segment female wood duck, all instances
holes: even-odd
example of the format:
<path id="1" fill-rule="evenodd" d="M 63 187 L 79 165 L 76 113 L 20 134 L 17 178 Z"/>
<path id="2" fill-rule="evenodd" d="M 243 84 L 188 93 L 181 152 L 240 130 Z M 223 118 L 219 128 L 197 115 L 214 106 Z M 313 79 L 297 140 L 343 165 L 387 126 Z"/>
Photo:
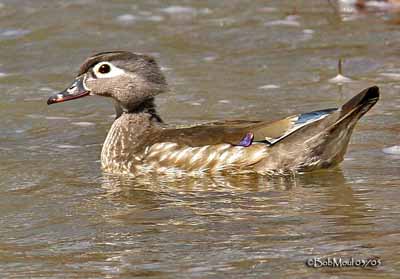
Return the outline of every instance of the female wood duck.
<path id="1" fill-rule="evenodd" d="M 167 90 L 167 83 L 155 60 L 150 56 L 123 51 L 101 52 L 85 60 L 73 84 L 64 91 L 49 97 L 47 104 L 57 103 L 92 95 L 110 97 L 114 100 L 117 117 L 108 133 L 101 152 L 101 163 L 104 171 L 136 175 L 153 171 L 161 173 L 183 173 L 224 172 L 273 174 L 297 171 L 306 171 L 333 166 L 342 161 L 353 129 L 358 120 L 379 100 L 379 87 L 367 88 L 338 109 L 327 109 L 291 116 L 274 122 L 260 121 L 232 121 L 216 122 L 184 128 L 178 128 L 165 125 L 156 111 L 153 97 Z"/>

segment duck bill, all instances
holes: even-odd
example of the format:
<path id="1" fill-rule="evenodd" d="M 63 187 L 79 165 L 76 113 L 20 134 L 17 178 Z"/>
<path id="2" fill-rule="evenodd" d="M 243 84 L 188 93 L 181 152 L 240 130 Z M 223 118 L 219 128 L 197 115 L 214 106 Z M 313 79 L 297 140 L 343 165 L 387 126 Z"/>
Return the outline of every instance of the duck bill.
<path id="1" fill-rule="evenodd" d="M 84 75 L 78 76 L 71 85 L 70 87 L 59 93 L 50 96 L 47 102 L 48 105 L 67 101 L 84 97 L 89 95 L 90 94 L 90 90 L 88 90 L 85 86 L 84 81 L 86 77 L 85 73 Z"/>

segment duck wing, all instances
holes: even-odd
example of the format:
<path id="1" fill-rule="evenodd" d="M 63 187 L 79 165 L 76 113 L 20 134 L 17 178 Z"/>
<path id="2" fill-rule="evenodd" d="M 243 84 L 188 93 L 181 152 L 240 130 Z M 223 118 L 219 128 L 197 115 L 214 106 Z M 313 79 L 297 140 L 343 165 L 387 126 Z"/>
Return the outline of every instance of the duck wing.
<path id="1" fill-rule="evenodd" d="M 219 121 L 207 123 L 189 127 L 175 128 L 167 128 L 163 130 L 158 140 L 162 142 L 172 142 L 182 144 L 193 147 L 226 143 L 233 145 L 238 145 L 249 132 L 254 136 L 253 142 L 258 143 L 263 143 L 270 146 L 285 138 L 299 129 L 311 123 L 315 122 L 324 118 L 338 109 L 332 108 L 295 115 L 279 120 L 270 122 L 266 121 L 233 120 L 225 121 Z"/>

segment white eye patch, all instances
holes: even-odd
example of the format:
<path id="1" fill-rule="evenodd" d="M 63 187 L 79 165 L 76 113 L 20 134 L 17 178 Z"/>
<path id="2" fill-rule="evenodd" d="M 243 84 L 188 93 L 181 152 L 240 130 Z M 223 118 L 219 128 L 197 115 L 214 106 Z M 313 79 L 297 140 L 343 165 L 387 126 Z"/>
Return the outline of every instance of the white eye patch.
<path id="1" fill-rule="evenodd" d="M 118 76 L 123 74 L 126 72 L 122 69 L 117 67 L 111 63 L 109 62 L 99 62 L 93 69 L 93 70 L 97 78 L 110 78 Z"/>

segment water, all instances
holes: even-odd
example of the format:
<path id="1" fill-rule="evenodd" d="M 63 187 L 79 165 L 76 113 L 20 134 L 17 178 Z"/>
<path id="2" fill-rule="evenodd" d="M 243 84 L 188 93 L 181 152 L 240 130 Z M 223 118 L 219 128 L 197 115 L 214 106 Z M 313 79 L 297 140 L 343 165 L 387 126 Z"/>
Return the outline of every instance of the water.
<path id="1" fill-rule="evenodd" d="M 169 4 L 164 1 L 50 1 L 2 0 L 0 7 L 0 178 L 0 273 L 2 278 L 129 278 L 134 276 L 160 278 L 398 278 L 400 265 L 399 155 L 384 151 L 399 144 L 400 74 L 398 16 L 395 12 L 378 10 L 365 13 L 341 13 L 326 1 L 183 1 Z M 181 124 L 219 119 L 277 119 L 295 113 L 337 106 L 366 87 L 375 84 L 381 86 L 382 98 L 357 126 L 345 159 L 340 168 L 289 177 L 235 176 L 173 179 L 166 177 L 129 178 L 102 174 L 99 161 L 101 145 L 113 120 L 113 108 L 107 99 L 90 97 L 50 107 L 46 105 L 47 96 L 69 85 L 84 58 L 96 52 L 117 49 L 149 53 L 158 59 L 170 83 L 170 92 L 158 97 L 159 111 L 166 121 Z M 383 264 L 377 268 L 312 269 L 305 266 L 307 257 L 380 258 Z M 337 60 L 344 58 L 343 73 L 351 82 L 342 83 L 330 82 L 337 74 Z"/>

